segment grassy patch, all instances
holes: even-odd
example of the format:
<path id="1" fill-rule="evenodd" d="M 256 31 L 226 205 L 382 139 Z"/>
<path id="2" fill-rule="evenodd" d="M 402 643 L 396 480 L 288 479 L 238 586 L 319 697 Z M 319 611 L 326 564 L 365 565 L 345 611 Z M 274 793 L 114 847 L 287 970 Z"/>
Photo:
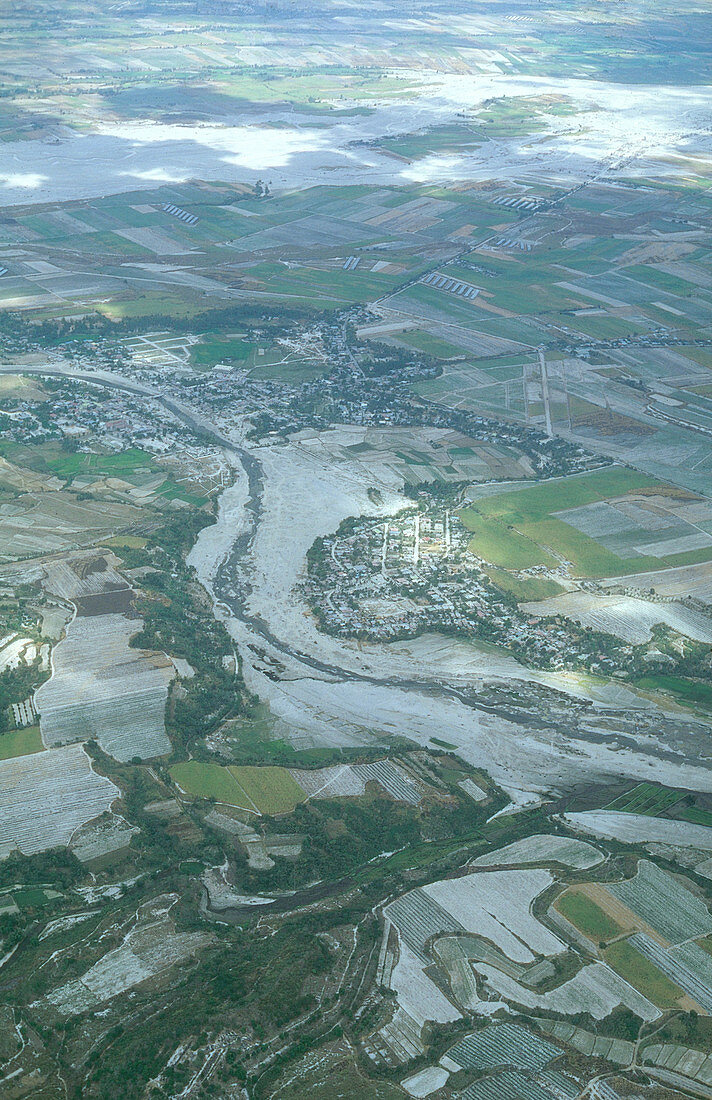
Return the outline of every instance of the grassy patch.
<path id="1" fill-rule="evenodd" d="M 133 536 L 128 535 L 124 536 L 117 536 L 106 540 L 100 545 L 114 549 L 143 549 L 148 543 L 148 539 L 138 536 Z"/>
<path id="2" fill-rule="evenodd" d="M 607 914 L 588 896 L 574 888 L 561 895 L 556 902 L 556 909 L 572 924 L 583 933 L 596 942 L 601 942 L 610 940 L 621 934 L 623 930 L 614 919 Z"/>
<path id="3" fill-rule="evenodd" d="M 225 804 L 266 814 L 291 812 L 307 796 L 285 768 L 274 766 L 223 766 L 212 762 L 185 761 L 171 767 L 170 774 L 174 781 L 187 795 L 197 798 L 214 799 Z"/>
<path id="4" fill-rule="evenodd" d="M 3 444 L 0 453 L 16 464 L 39 472 L 53 474 L 67 482 L 81 475 L 94 475 L 98 477 L 115 477 L 130 474 L 140 468 L 154 468 L 153 456 L 138 448 L 130 448 L 119 453 L 90 453 L 65 451 L 60 444 L 52 442 L 29 447 L 21 444 L 9 443 Z"/>
<path id="5" fill-rule="evenodd" d="M 0 734 L 0 761 L 16 757 L 37 753 L 44 750 L 39 728 L 35 726 L 24 729 L 10 731 Z"/>
<path id="6" fill-rule="evenodd" d="M 38 887 L 25 887 L 12 892 L 13 899 L 19 908 L 34 908 L 46 904 L 49 900 L 44 890 Z"/>
<path id="7" fill-rule="evenodd" d="M 198 368 L 210 368 L 221 362 L 246 362 L 256 346 L 241 338 L 234 337 L 224 339 L 214 338 L 206 340 L 193 346 L 190 353 L 192 365 Z"/>
<path id="8" fill-rule="evenodd" d="M 181 790 L 191 797 L 211 799 L 238 807 L 248 808 L 249 804 L 244 792 L 232 775 L 229 769 L 218 764 L 194 761 L 185 761 L 177 764 L 170 768 L 171 777 Z"/>
<path id="9" fill-rule="evenodd" d="M 493 568 L 485 570 L 491 581 L 500 589 L 513 597 L 517 602 L 536 601 L 558 596 L 563 590 L 561 586 L 551 579 L 540 577 L 516 577 L 500 569 Z"/>
<path id="10" fill-rule="evenodd" d="M 305 800 L 306 794 L 286 769 L 275 766 L 256 767 L 250 766 L 230 766 L 229 771 L 250 800 L 261 813 L 269 814 L 290 812 L 301 802 Z"/>
<path id="11" fill-rule="evenodd" d="M 706 810 L 702 810 L 694 807 L 689 807 L 676 814 L 677 818 L 696 824 L 703 825 L 707 827 L 712 827 L 712 812 Z"/>
<path id="12" fill-rule="evenodd" d="M 435 358 L 446 359 L 463 356 L 463 349 L 447 341 L 441 339 L 421 330 L 415 330 L 397 334 L 395 338 L 400 343 L 404 343 Z"/>
<path id="13" fill-rule="evenodd" d="M 464 525 L 473 535 L 469 545 L 470 552 L 502 569 L 517 570 L 528 568 L 537 565 L 549 565 L 554 567 L 558 564 L 555 558 L 539 546 L 537 542 L 526 536 L 511 525 L 492 518 L 487 518 L 473 507 L 464 510 L 461 514 L 461 519 Z"/>
<path id="14" fill-rule="evenodd" d="M 610 946 L 605 953 L 606 960 L 612 968 L 642 994 L 663 1010 L 678 1007 L 678 1002 L 685 994 L 675 985 L 652 963 L 642 955 L 627 941 L 620 941 Z"/>

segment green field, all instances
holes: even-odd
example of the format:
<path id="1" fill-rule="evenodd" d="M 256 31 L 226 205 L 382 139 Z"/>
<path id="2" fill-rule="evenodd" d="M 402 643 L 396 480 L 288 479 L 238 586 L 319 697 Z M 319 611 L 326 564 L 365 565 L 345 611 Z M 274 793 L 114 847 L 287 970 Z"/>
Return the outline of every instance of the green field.
<path id="1" fill-rule="evenodd" d="M 641 783 L 614 800 L 604 809 L 638 814 L 648 816 L 656 816 L 668 810 L 677 803 L 683 796 L 680 792 L 672 790 L 649 783 Z"/>
<path id="2" fill-rule="evenodd" d="M 177 764 L 170 768 L 170 774 L 175 783 L 187 794 L 193 797 L 212 799 L 234 806 L 248 808 L 249 804 L 244 792 L 240 787 L 228 768 L 215 763 L 209 763 L 194 761 L 185 761 Z"/>
<path id="3" fill-rule="evenodd" d="M 684 703 L 702 706 L 706 709 L 712 708 L 712 684 L 694 680 L 689 680 L 670 675 L 656 674 L 640 678 L 635 682 L 635 686 L 643 690 L 656 692 L 661 691 L 668 692 L 676 696 Z"/>
<path id="4" fill-rule="evenodd" d="M 458 746 L 443 740 L 435 737 L 430 737 L 430 743 L 436 745 L 449 751 L 457 751 Z"/>
<path id="5" fill-rule="evenodd" d="M 261 813 L 270 814 L 290 812 L 306 797 L 305 793 L 286 769 L 275 766 L 256 767 L 252 766 L 232 766 L 228 769 L 239 785 Z"/>
<path id="6" fill-rule="evenodd" d="M 191 364 L 198 368 L 209 368 L 220 362 L 227 361 L 245 362 L 255 349 L 255 345 L 241 338 L 232 338 L 216 338 L 206 339 L 191 348 Z"/>
<path id="7" fill-rule="evenodd" d="M 503 570 L 492 567 L 486 570 L 487 575 L 496 586 L 519 602 L 543 600 L 559 595 L 563 590 L 561 586 L 554 581 L 544 577 L 536 577 L 530 576 L 519 578 Z"/>
<path id="8" fill-rule="evenodd" d="M 696 824 L 712 827 L 712 812 L 707 810 L 703 810 L 692 807 L 693 808 L 687 808 L 676 814 L 677 818 Z"/>
<path id="9" fill-rule="evenodd" d="M 13 899 L 19 908 L 34 908 L 46 904 L 52 898 L 47 896 L 46 891 L 39 887 L 24 887 L 12 892 Z"/>
<path id="10" fill-rule="evenodd" d="M 114 549 L 142 549 L 146 547 L 148 540 L 140 536 L 125 535 L 110 538 L 105 540 L 101 545 Z"/>
<path id="11" fill-rule="evenodd" d="M 436 358 L 447 359 L 464 356 L 463 349 L 447 341 L 434 336 L 425 331 L 418 329 L 400 333 L 395 338 L 399 343 L 403 343 Z"/>
<path id="12" fill-rule="evenodd" d="M 602 942 L 610 940 L 621 934 L 623 930 L 616 921 L 601 909 L 594 901 L 584 894 L 573 888 L 564 893 L 557 899 L 555 907 L 561 914 L 583 933 L 596 942 Z"/>
<path id="13" fill-rule="evenodd" d="M 652 963 L 626 941 L 621 941 L 611 945 L 605 952 L 606 962 L 622 977 L 641 993 L 661 1009 L 670 1009 L 678 1007 L 678 1001 L 684 997 L 684 992 L 675 985 Z"/>
<path id="14" fill-rule="evenodd" d="M 289 812 L 307 796 L 285 768 L 274 766 L 224 766 L 214 763 L 194 761 L 186 761 L 174 765 L 170 770 L 171 778 L 190 797 L 211 799 L 240 808 L 267 814 L 276 814 Z"/>
<path id="15" fill-rule="evenodd" d="M 66 452 L 59 443 L 50 442 L 28 446 L 17 443 L 5 443 L 0 446 L 0 453 L 10 461 L 18 465 L 43 473 L 50 473 L 68 482 L 80 475 L 91 475 L 112 477 L 129 475 L 139 468 L 154 469 L 154 460 L 152 455 L 138 448 L 130 448 L 119 453 L 98 453 Z"/>
<path id="16" fill-rule="evenodd" d="M 600 577 L 660 564 L 656 560 L 643 557 L 623 559 L 553 514 L 599 501 L 617 497 L 657 484 L 653 479 L 622 467 L 610 467 L 603 470 L 540 483 L 523 489 L 495 494 L 476 501 L 460 513 L 463 525 L 474 534 L 470 546 L 473 553 L 501 569 L 516 570 L 557 563 L 553 551 L 570 562 L 574 573 L 581 576 Z"/>
<path id="17" fill-rule="evenodd" d="M 557 560 L 540 546 L 537 541 L 517 530 L 514 526 L 481 514 L 473 507 L 465 510 L 461 515 L 464 526 L 473 534 L 468 547 L 473 554 L 504 570 L 519 570 L 538 565 L 546 565 L 554 567 L 558 564 Z"/>
<path id="18" fill-rule="evenodd" d="M 0 733 L 0 760 L 37 753 L 44 749 L 40 733 L 39 727 L 30 727 L 28 728 Z"/>

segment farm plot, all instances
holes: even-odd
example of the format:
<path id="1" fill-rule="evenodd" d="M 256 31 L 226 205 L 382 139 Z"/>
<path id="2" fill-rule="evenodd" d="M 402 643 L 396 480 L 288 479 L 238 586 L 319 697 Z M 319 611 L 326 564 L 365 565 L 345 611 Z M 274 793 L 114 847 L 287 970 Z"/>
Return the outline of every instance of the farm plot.
<path id="1" fill-rule="evenodd" d="M 525 963 L 533 961 L 535 955 L 556 955 L 564 949 L 563 944 L 533 916 L 530 910 L 534 899 L 553 882 L 552 876 L 545 870 L 526 870 L 520 871 L 475 872 L 457 879 L 440 881 L 423 887 L 423 892 L 444 909 L 467 931 L 474 932 L 490 940 L 506 955 L 514 961 Z"/>
<path id="2" fill-rule="evenodd" d="M 607 499 L 623 498 L 642 489 L 650 488 L 656 484 L 651 478 L 620 467 L 612 467 L 594 473 L 570 476 L 551 484 L 539 484 L 520 490 L 497 493 L 475 501 L 461 513 L 462 522 L 473 532 L 471 551 L 493 565 L 504 569 L 517 570 L 540 565 L 555 565 L 563 560 L 575 575 L 599 577 L 624 572 L 628 559 L 635 560 L 634 569 L 644 569 L 649 560 L 632 549 L 614 553 L 593 536 L 568 522 L 570 509 Z M 657 559 L 650 559 L 651 568 Z"/>
<path id="3" fill-rule="evenodd" d="M 601 862 L 605 858 L 601 852 L 588 843 L 567 837 L 543 834 L 526 837 L 503 848 L 479 857 L 473 861 L 472 866 L 476 867 L 499 866 L 512 866 L 535 863 L 556 863 L 579 869 L 587 869 Z"/>
<path id="4" fill-rule="evenodd" d="M 689 950 L 681 957 L 678 950 L 668 950 L 643 933 L 636 933 L 629 939 L 628 944 L 672 983 L 689 996 L 708 1014 L 712 1012 L 712 957 L 694 944 L 682 945 Z"/>
<path id="5" fill-rule="evenodd" d="M 682 1075 L 700 1083 L 708 1088 L 712 1085 L 712 1056 L 703 1051 L 688 1048 L 679 1044 L 662 1044 L 654 1043 L 649 1046 L 645 1047 L 642 1053 L 642 1062 L 646 1065 L 652 1065 Z"/>
<path id="6" fill-rule="evenodd" d="M 80 861 L 89 862 L 128 847 L 133 836 L 139 832 L 137 827 L 129 825 L 122 816 L 112 815 L 107 818 L 102 818 L 84 826 L 76 833 L 71 842 L 70 848 Z"/>
<path id="7" fill-rule="evenodd" d="M 255 811 L 244 792 L 239 786 L 228 768 L 211 762 L 186 761 L 173 765 L 170 769 L 171 778 L 186 795 L 196 798 L 212 799 L 217 802 Z"/>
<path id="8" fill-rule="evenodd" d="M 576 928 L 595 943 L 606 942 L 619 936 L 626 930 L 634 927 L 634 915 L 629 913 L 626 922 L 626 914 L 620 912 L 612 913 L 611 900 L 602 888 L 593 884 L 583 886 L 571 887 L 556 899 L 555 910 L 560 913 Z"/>
<path id="9" fill-rule="evenodd" d="M 551 978 L 555 972 L 548 960 L 541 960 L 529 966 L 514 962 L 485 939 L 472 933 L 440 936 L 432 945 L 433 954 L 446 975 L 456 1002 L 464 1008 L 489 1016 L 502 1006 L 502 1002 L 481 997 L 477 988 L 473 964 L 481 963 L 492 966 L 513 978 L 524 981 L 531 986 L 543 977 Z"/>
<path id="10" fill-rule="evenodd" d="M 395 800 L 403 801 L 416 806 L 421 800 L 421 794 L 414 782 L 399 768 L 389 760 L 381 760 L 366 764 L 355 765 L 353 769 L 356 774 L 366 782 L 375 781 Z"/>
<path id="11" fill-rule="evenodd" d="M 79 978 L 71 981 L 48 994 L 44 1000 L 46 1004 L 54 1006 L 63 1016 L 91 1010 L 148 979 L 155 977 L 191 956 L 211 938 L 203 932 L 177 933 L 169 910 L 178 898 L 174 895 L 165 895 L 143 906 L 136 924 L 128 933 L 120 946 L 105 955 Z"/>
<path id="12" fill-rule="evenodd" d="M 678 602 L 661 604 L 626 596 L 602 596 L 592 593 L 576 591 L 555 596 L 544 600 L 522 604 L 522 609 L 534 615 L 551 616 L 562 615 L 592 629 L 617 636 L 625 641 L 635 645 L 650 641 L 654 627 L 659 624 L 665 624 L 673 630 L 694 640 L 712 643 L 712 617 Z"/>
<path id="13" fill-rule="evenodd" d="M 16 849 L 28 855 L 56 846 L 67 845 L 77 829 L 109 809 L 119 792 L 112 782 L 93 771 L 88 757 L 80 745 L 72 746 L 0 762 L 0 859 Z"/>
<path id="14" fill-rule="evenodd" d="M 628 1066 L 632 1061 L 635 1053 L 635 1044 L 630 1041 L 601 1036 L 563 1021 L 553 1021 L 546 1019 L 539 1019 L 538 1023 L 541 1029 L 587 1056 L 603 1057 L 616 1064 Z"/>
<path id="15" fill-rule="evenodd" d="M 697 498 L 690 501 L 689 494 L 670 495 L 653 491 L 649 485 L 644 494 L 631 493 L 620 499 L 602 500 L 568 508 L 557 514 L 567 523 L 598 542 L 617 556 L 624 558 L 640 554 L 660 559 L 670 558 L 677 554 L 712 547 L 712 535 L 708 532 L 712 524 L 712 509 L 707 503 Z"/>
<path id="16" fill-rule="evenodd" d="M 446 1083 L 449 1077 L 448 1071 L 440 1066 L 429 1066 L 401 1082 L 402 1087 L 410 1096 L 419 1100 L 429 1096 L 443 1087 Z"/>
<path id="17" fill-rule="evenodd" d="M 422 1047 L 417 1047 L 424 1024 L 429 1020 L 441 1023 L 448 1023 L 460 1018 L 461 1013 L 426 973 L 424 961 L 412 951 L 405 942 L 400 942 L 399 957 L 390 977 L 390 988 L 397 994 L 399 1007 L 406 1013 L 415 1026 L 412 1038 L 416 1043 L 416 1050 L 422 1054 Z"/>
<path id="18" fill-rule="evenodd" d="M 662 937 L 672 943 L 679 943 L 712 932 L 712 916 L 704 902 L 679 882 L 677 878 L 661 870 L 650 861 L 640 860 L 635 878 L 624 882 L 607 884 L 607 890 L 627 906 Z M 665 904 L 661 906 L 661 899 L 665 899 Z"/>
<path id="19" fill-rule="evenodd" d="M 680 986 L 672 982 L 662 970 L 645 955 L 634 947 L 630 940 L 622 940 L 610 945 L 605 954 L 606 961 L 621 977 L 662 1010 L 667 1010 L 690 1006 L 684 1004 L 684 992 Z"/>
<path id="20" fill-rule="evenodd" d="M 480 1006 L 481 999 L 478 993 L 475 977 L 470 961 L 473 956 L 463 943 L 463 937 L 453 936 L 441 936 L 433 945 L 433 952 L 447 977 L 453 996 L 458 1004 L 466 1009 L 477 1011 Z"/>
<path id="21" fill-rule="evenodd" d="M 464 1037 L 448 1050 L 441 1063 L 454 1072 L 460 1069 L 480 1071 L 505 1066 L 512 1066 L 537 1073 L 562 1054 L 562 1050 L 551 1043 L 533 1034 L 516 1023 L 507 1022 L 502 1024 L 488 1026 L 483 1031 Z"/>
<path id="22" fill-rule="evenodd" d="M 91 551 L 79 554 L 69 555 L 48 562 L 44 569 L 45 574 L 43 585 L 47 591 L 64 599 L 75 603 L 89 601 L 94 597 L 115 592 L 131 592 L 127 582 L 108 561 L 106 552 Z"/>
<path id="23" fill-rule="evenodd" d="M 398 929 L 401 939 L 423 963 L 428 961 L 426 942 L 436 935 L 444 933 L 463 932 L 467 930 L 446 909 L 435 901 L 422 889 L 418 888 L 404 895 L 388 905 L 384 910 L 384 914 L 393 925 Z"/>
<path id="24" fill-rule="evenodd" d="M 236 766 L 224 766 L 209 762 L 183 761 L 171 767 L 170 774 L 176 784 L 190 797 L 210 799 L 258 814 L 284 813 L 293 810 L 296 805 L 305 800 L 306 794 L 286 768 L 271 766 L 258 767 Z"/>
<path id="25" fill-rule="evenodd" d="M 302 790 L 306 792 L 309 798 L 326 798 L 363 796 L 366 792 L 366 783 L 374 781 L 395 800 L 415 805 L 420 802 L 422 796 L 417 786 L 405 772 L 390 760 L 385 759 L 364 764 L 335 766 L 309 771 L 301 769 L 289 769 L 291 775 Z"/>
<path id="26" fill-rule="evenodd" d="M 118 613 L 75 619 L 68 628 L 66 638 L 55 647 L 53 676 L 36 692 L 36 706 L 41 715 L 40 728 L 46 744 L 53 745 L 96 739 L 102 749 L 117 760 L 127 761 L 136 756 L 148 758 L 168 753 L 171 747 L 165 729 L 164 715 L 169 685 L 174 676 L 173 666 L 164 654 L 129 648 L 129 639 L 142 628 L 142 622 Z"/>
<path id="27" fill-rule="evenodd" d="M 608 839 L 615 839 L 628 843 L 663 843 L 675 846 L 712 850 L 712 827 L 690 824 L 686 822 L 666 819 L 645 817 L 638 814 L 607 810 L 597 810 L 565 814 L 565 820 L 572 826 L 589 834 Z"/>
<path id="28" fill-rule="evenodd" d="M 617 810 L 654 817 L 669 810 L 684 797 L 683 792 L 671 790 L 651 783 L 644 782 L 637 785 L 629 791 L 614 800 L 604 809 L 611 810 Z"/>
<path id="29" fill-rule="evenodd" d="M 461 1095 L 463 1100 L 555 1100 L 560 1093 L 555 1093 L 545 1086 L 517 1071 L 505 1071 L 476 1082 L 469 1086 Z"/>
<path id="30" fill-rule="evenodd" d="M 0 761 L 41 752 L 44 748 L 38 726 L 32 726 L 27 728 L 7 731 L 0 735 Z"/>
<path id="31" fill-rule="evenodd" d="M 143 509 L 115 501 L 79 500 L 75 493 L 59 491 L 23 493 L 4 506 L 0 521 L 0 560 L 5 561 L 67 549 L 77 544 L 139 523 L 147 515 Z"/>
<path id="32" fill-rule="evenodd" d="M 458 787 L 466 793 L 471 798 L 476 802 L 481 802 L 487 799 L 487 793 L 481 787 L 476 784 L 472 778 L 468 777 L 458 782 Z"/>
<path id="33" fill-rule="evenodd" d="M 289 768 L 290 773 L 297 783 L 306 793 L 308 798 L 322 798 L 327 799 L 339 797 L 355 797 L 362 796 L 365 792 L 365 779 L 358 775 L 350 765 L 338 765 L 311 770 Z"/>
<path id="34" fill-rule="evenodd" d="M 275 814 L 290 812 L 305 799 L 305 793 L 286 768 L 271 766 L 258 767 L 232 766 L 228 769 L 237 783 L 260 813 Z"/>
<path id="35" fill-rule="evenodd" d="M 605 964 L 598 962 L 583 967 L 574 977 L 547 993 L 538 994 L 496 968 L 480 964 L 476 965 L 477 972 L 496 994 L 512 1004 L 531 1010 L 538 1009 L 574 1016 L 585 1011 L 597 1020 L 603 1019 L 619 1006 L 624 1005 L 644 1020 L 654 1020 L 660 1015 L 658 1007 Z"/>

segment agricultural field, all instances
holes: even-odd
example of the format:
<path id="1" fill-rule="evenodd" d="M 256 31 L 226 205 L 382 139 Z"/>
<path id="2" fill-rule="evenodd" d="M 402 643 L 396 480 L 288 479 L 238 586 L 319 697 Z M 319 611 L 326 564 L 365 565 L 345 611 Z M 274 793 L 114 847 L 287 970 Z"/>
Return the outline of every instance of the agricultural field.
<path id="1" fill-rule="evenodd" d="M 491 1025 L 480 1032 L 462 1039 L 447 1051 L 444 1063 L 447 1068 L 482 1071 L 508 1065 L 535 1072 L 540 1071 L 561 1055 L 561 1049 L 512 1022 L 499 1025 Z"/>
<path id="2" fill-rule="evenodd" d="M 609 946 L 605 953 L 605 959 L 616 972 L 656 1005 L 663 1010 L 679 1007 L 684 994 L 683 990 L 670 981 L 660 969 L 642 956 L 629 941 L 623 940 Z"/>
<path id="3" fill-rule="evenodd" d="M 544 565 L 555 571 L 560 564 L 574 576 L 598 577 L 625 572 L 626 567 L 640 569 L 656 561 L 632 550 L 620 550 L 621 557 L 605 545 L 600 536 L 580 530 L 571 518 L 593 503 L 608 501 L 623 507 L 636 501 L 641 490 L 652 490 L 656 484 L 649 478 L 621 467 L 611 467 L 603 471 L 570 477 L 553 483 L 510 492 L 496 493 L 474 501 L 461 514 L 462 521 L 472 533 L 471 551 L 492 565 L 510 571 L 518 571 Z"/>
<path id="4" fill-rule="evenodd" d="M 187 795 L 197 798 L 213 799 L 218 802 L 244 809 L 253 814 L 289 812 L 307 796 L 287 769 L 268 765 L 263 767 L 229 766 L 193 761 L 186 761 L 172 766 L 170 770 L 173 780 Z"/>
<path id="5" fill-rule="evenodd" d="M 53 662 L 53 675 L 39 690 L 36 697 L 42 735 L 46 745 L 56 745 L 94 738 L 104 751 L 119 760 L 156 757 L 170 752 L 170 743 L 165 730 L 165 709 L 169 685 L 176 675 L 173 665 L 164 654 L 147 652 L 129 647 L 130 639 L 142 629 L 142 620 L 114 614 L 78 616 L 68 628 L 66 638 L 55 647 Z"/>
<path id="6" fill-rule="evenodd" d="M 582 870 L 586 870 L 602 862 L 605 857 L 600 851 L 588 843 L 572 838 L 555 835 L 532 835 L 505 847 L 478 857 L 473 862 L 474 867 L 501 866 L 514 866 L 532 864 L 558 864 Z"/>
<path id="7" fill-rule="evenodd" d="M 248 798 L 250 804 L 254 805 L 260 813 L 275 814 L 289 812 L 304 799 L 305 793 L 286 769 L 268 766 L 260 767 L 232 766 L 230 771 L 238 785 Z"/>
<path id="8" fill-rule="evenodd" d="M 639 645 L 651 641 L 655 628 L 662 625 L 679 634 L 699 642 L 712 643 L 712 616 L 679 602 L 658 603 L 628 596 L 611 596 L 578 591 L 532 601 L 532 597 L 522 596 L 524 609 L 534 614 L 549 616 L 561 615 L 591 629 L 613 635 L 633 645 Z M 643 678 L 652 686 L 652 678 Z M 685 691 L 680 683 L 680 690 Z"/>
<path id="9" fill-rule="evenodd" d="M 114 784 L 94 771 L 88 756 L 79 744 L 0 761 L 0 859 L 16 849 L 29 854 L 68 844 L 76 829 L 108 810 L 120 793 Z"/>
<path id="10" fill-rule="evenodd" d="M 616 811 L 639 814 L 654 817 L 667 813 L 673 809 L 683 796 L 681 792 L 668 790 L 663 787 L 648 783 L 640 783 L 624 794 L 615 799 L 604 808 L 609 811 Z"/>
<path id="11" fill-rule="evenodd" d="M 712 916 L 706 904 L 671 875 L 662 871 L 649 860 L 640 860 L 635 878 L 631 880 L 608 884 L 607 890 L 665 939 L 672 943 L 678 943 L 712 932 Z M 662 896 L 667 901 L 663 909 L 659 904 Z"/>
<path id="12" fill-rule="evenodd" d="M 12 730 L 0 734 L 0 761 L 41 752 L 45 747 L 42 740 L 38 725 L 24 729 Z"/>
<path id="13" fill-rule="evenodd" d="M 653 818 L 635 813 L 607 810 L 570 813 L 566 815 L 567 822 L 572 826 L 590 835 L 611 839 L 616 839 L 632 844 L 648 841 L 712 851 L 712 827 L 705 825 L 657 817 Z"/>
<path id="14" fill-rule="evenodd" d="M 609 941 L 621 935 L 624 929 L 611 914 L 605 911 L 587 891 L 573 887 L 560 896 L 556 902 L 556 909 L 573 925 L 594 942 Z"/>
<path id="15" fill-rule="evenodd" d="M 511 1004 L 522 1005 L 530 1011 L 541 1009 L 567 1016 L 575 1015 L 582 1010 L 598 1021 L 603 1020 L 620 1006 L 624 1006 L 642 1020 L 651 1021 L 659 1017 L 660 1011 L 654 1002 L 644 993 L 633 988 L 608 965 L 603 963 L 592 963 L 582 967 L 574 977 L 560 984 L 550 991 L 541 993 L 536 992 L 497 968 L 490 966 L 482 966 L 477 969 L 495 992 Z"/>
<path id="16" fill-rule="evenodd" d="M 469 931 L 473 931 L 490 939 L 503 953 L 516 962 L 528 963 L 537 955 L 557 954 L 562 948 L 561 942 L 530 913 L 531 902 L 553 882 L 550 874 L 541 870 L 515 871 L 478 872 L 456 880 L 435 883 L 423 888 L 426 895 L 445 909 Z M 506 928 L 501 921 L 501 916 L 506 910 L 507 916 Z M 500 913 L 500 920 L 492 914 Z"/>
<path id="17" fill-rule="evenodd" d="M 421 801 L 422 793 L 417 784 L 395 763 L 386 759 L 364 764 L 344 765 L 306 771 L 301 769 L 290 769 L 291 774 L 299 787 L 303 789 L 310 798 L 323 798 L 363 796 L 366 792 L 368 783 L 374 783 L 394 800 L 416 805 Z"/>
<path id="18" fill-rule="evenodd" d="M 187 761 L 173 765 L 170 770 L 171 777 L 181 791 L 190 797 L 207 799 L 256 812 L 255 808 L 237 782 L 229 768 L 215 763 Z"/>
<path id="19" fill-rule="evenodd" d="M 0 16 L 0 1095 L 9 1100 L 199 1100 L 210 1095 L 243 1100 L 620 1100 L 712 1091 L 712 655 L 712 272 L 710 268 L 709 101 L 712 15 L 699 0 L 574 0 L 343 4 L 24 0 Z"/>

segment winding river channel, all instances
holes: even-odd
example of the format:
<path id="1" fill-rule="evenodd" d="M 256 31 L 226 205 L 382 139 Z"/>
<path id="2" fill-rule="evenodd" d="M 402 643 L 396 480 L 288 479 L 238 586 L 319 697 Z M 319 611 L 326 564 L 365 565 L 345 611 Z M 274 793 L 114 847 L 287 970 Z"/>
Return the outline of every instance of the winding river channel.
<path id="1" fill-rule="evenodd" d="M 289 621 L 272 614 L 271 593 L 263 594 L 259 612 L 254 609 L 255 542 L 266 518 L 265 492 L 266 474 L 262 458 L 225 435 L 223 430 L 197 410 L 147 384 L 107 371 L 80 370 L 57 364 L 20 365 L 0 365 L 0 373 L 24 372 L 84 381 L 155 401 L 197 436 L 220 446 L 234 471 L 239 494 L 236 507 L 227 512 L 222 505 L 235 486 L 225 489 L 220 499 L 217 524 L 202 531 L 197 542 L 215 540 L 207 555 L 199 544 L 190 555 L 213 598 L 217 613 L 231 632 L 252 682 L 248 685 L 270 704 L 296 701 L 297 725 L 307 726 L 304 716 L 311 708 L 334 733 L 332 744 L 337 744 L 340 726 L 396 732 L 424 745 L 435 735 L 453 744 L 465 759 L 488 770 L 518 804 L 531 802 L 547 792 L 565 790 L 586 781 L 625 774 L 712 790 L 709 753 L 709 726 L 685 715 L 673 716 L 650 706 L 637 706 L 633 696 L 618 705 L 602 704 L 562 682 L 561 688 L 512 662 L 508 677 L 499 675 L 499 690 L 492 691 L 485 660 L 470 678 L 455 664 L 425 663 L 420 653 L 372 646 L 362 652 L 325 636 L 322 658 L 319 639 L 311 636 L 312 652 L 307 652 Z M 262 646 L 271 652 L 272 670 L 253 657 Z M 300 686 L 307 685 L 312 695 L 298 698 Z M 349 743 L 375 743 L 367 736 Z M 385 714 L 397 716 L 393 724 L 382 719 Z"/>

